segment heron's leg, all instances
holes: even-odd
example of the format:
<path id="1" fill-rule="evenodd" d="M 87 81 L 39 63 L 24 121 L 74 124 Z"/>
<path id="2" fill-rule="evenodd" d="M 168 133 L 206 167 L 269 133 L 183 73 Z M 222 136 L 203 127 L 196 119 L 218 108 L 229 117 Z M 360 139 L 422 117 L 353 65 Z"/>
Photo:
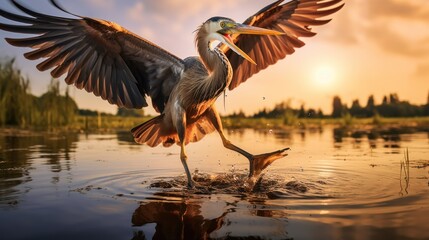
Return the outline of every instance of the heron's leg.
<path id="1" fill-rule="evenodd" d="M 180 154 L 180 158 L 186 174 L 188 183 L 188 188 L 193 188 L 194 184 L 189 168 L 187 164 L 187 157 L 185 149 L 186 129 L 186 115 L 184 111 L 178 118 L 176 122 L 176 127 L 180 142 L 181 151 Z"/>
<path id="2" fill-rule="evenodd" d="M 246 151 L 236 146 L 229 141 L 225 136 L 223 132 L 223 128 L 221 120 L 219 115 L 216 110 L 214 106 L 208 111 L 208 118 L 212 123 L 220 135 L 224 146 L 228 149 L 232 150 L 241 154 L 246 157 L 249 161 L 249 177 L 256 177 L 267 167 L 273 162 L 278 159 L 285 157 L 288 154 L 284 153 L 290 148 L 285 148 L 280 150 L 268 153 L 257 155 L 253 155 Z"/>

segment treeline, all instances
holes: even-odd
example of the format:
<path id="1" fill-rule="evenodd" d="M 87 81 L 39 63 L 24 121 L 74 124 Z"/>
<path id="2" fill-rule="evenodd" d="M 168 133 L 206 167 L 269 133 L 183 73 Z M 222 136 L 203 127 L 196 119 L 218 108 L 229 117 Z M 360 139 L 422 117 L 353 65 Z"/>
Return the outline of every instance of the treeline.
<path id="1" fill-rule="evenodd" d="M 0 62 L 0 126 L 10 125 L 24 127 L 54 127 L 65 126 L 75 121 L 75 117 L 78 109 L 77 105 L 73 99 L 69 97 L 67 88 L 65 95 L 60 95 L 59 81 L 52 79 L 48 87 L 47 92 L 39 97 L 34 96 L 30 92 L 30 82 L 28 78 L 24 78 L 19 70 L 14 67 L 14 60 L 4 62 Z"/>
<path id="2" fill-rule="evenodd" d="M 429 116 L 429 94 L 427 104 L 423 105 L 418 105 L 412 104 L 407 101 L 401 101 L 396 93 L 391 94 L 383 97 L 383 101 L 377 105 L 373 95 L 369 96 L 366 105 L 362 106 L 358 100 L 354 100 L 350 106 L 350 107 L 343 103 L 339 96 L 334 96 L 332 103 L 332 113 L 325 115 L 322 110 L 310 108 L 307 110 L 303 104 L 300 108 L 295 108 L 291 107 L 290 102 L 286 101 L 275 105 L 273 109 L 263 109 L 254 114 L 249 116 L 253 118 L 281 118 L 287 121 L 302 118 L 341 118 L 345 116 L 349 116 L 357 118 L 370 118 L 376 116 L 387 117 L 414 117 Z M 247 117 L 243 111 L 239 111 L 227 116 L 233 118 L 242 118 Z"/>
<path id="3" fill-rule="evenodd" d="M 250 117 L 256 119 L 264 118 L 269 119 L 280 119 L 284 125 L 288 125 L 292 126 L 298 123 L 299 118 L 304 118 L 308 117 L 317 118 L 322 118 L 326 117 L 320 109 L 316 110 L 311 108 L 306 110 L 303 104 L 300 109 L 296 109 L 291 107 L 290 101 L 285 101 L 275 105 L 274 108 L 270 109 L 265 108 L 252 115 L 248 116 L 242 111 L 236 112 L 225 117 L 231 118 L 235 118 L 237 119 Z"/>
<path id="4" fill-rule="evenodd" d="M 373 95 L 369 96 L 367 100 L 366 105 L 362 106 L 358 100 L 353 101 L 350 107 L 347 107 L 347 105 L 342 103 L 340 96 L 335 96 L 333 100 L 333 111 L 331 116 L 335 118 L 339 118 L 349 114 L 350 115 L 357 118 L 364 118 L 373 117 L 377 115 L 384 117 L 414 117 L 429 116 L 429 94 L 428 99 L 426 105 L 418 105 L 412 104 L 407 101 L 400 100 L 398 95 L 395 93 L 391 93 L 390 95 L 384 96 L 382 101 L 380 104 L 376 104 L 375 100 Z"/>
<path id="5" fill-rule="evenodd" d="M 118 108 L 116 114 L 116 116 L 120 117 L 143 117 L 145 116 L 144 111 L 143 109 L 134 109 Z M 113 114 L 102 112 L 86 109 L 80 109 L 79 108 L 78 113 L 80 116 L 115 116 L 114 114 Z"/>
<path id="6" fill-rule="evenodd" d="M 14 67 L 14 60 L 6 61 L 0 62 L 0 127 L 5 126 L 17 126 L 25 128 L 30 127 L 41 127 L 45 128 L 67 126 L 75 122 L 78 116 L 107 116 L 113 114 L 101 113 L 90 110 L 79 109 L 75 101 L 69 96 L 67 87 L 64 96 L 60 92 L 59 80 L 52 79 L 45 93 L 38 98 L 30 93 L 30 80 L 22 76 L 21 72 Z M 231 114 L 227 117 L 238 118 L 243 118 L 247 117 L 258 118 L 278 118 L 283 119 L 285 124 L 294 124 L 298 118 L 338 118 L 345 117 L 368 118 L 376 116 L 387 117 L 410 117 L 429 116 L 429 94 L 427 103 L 424 105 L 416 105 L 412 104 L 407 101 L 400 100 L 397 94 L 393 93 L 384 97 L 381 103 L 377 104 L 373 95 L 369 96 L 365 105 L 361 105 L 359 100 L 354 100 L 350 106 L 344 104 L 339 96 L 334 97 L 332 103 L 332 113 L 326 115 L 319 109 L 307 108 L 303 105 L 299 108 L 292 108 L 289 101 L 287 101 L 277 104 L 271 109 L 264 109 L 250 116 L 246 116 L 243 111 Z M 116 116 L 127 117 L 144 117 L 144 110 L 118 108 Z"/>
<path id="7" fill-rule="evenodd" d="M 65 93 L 61 94 L 59 81 L 53 78 L 47 88 L 47 92 L 39 97 L 32 95 L 30 91 L 30 80 L 22 76 L 21 71 L 14 66 L 14 59 L 6 61 L 0 61 L 0 127 L 9 126 L 18 126 L 24 128 L 32 127 L 33 128 L 52 128 L 68 126 L 76 122 L 78 116 L 114 116 L 112 114 L 85 109 L 79 109 L 76 103 L 69 95 L 69 88 L 67 87 Z M 144 117 L 144 111 L 141 109 L 132 109 L 118 108 L 116 116 L 123 117 Z"/>

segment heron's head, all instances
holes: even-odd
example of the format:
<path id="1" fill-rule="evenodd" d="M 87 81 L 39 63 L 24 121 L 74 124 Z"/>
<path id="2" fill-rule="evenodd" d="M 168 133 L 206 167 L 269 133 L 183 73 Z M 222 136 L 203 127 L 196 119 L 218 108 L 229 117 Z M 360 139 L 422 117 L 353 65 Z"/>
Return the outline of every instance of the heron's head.
<path id="1" fill-rule="evenodd" d="M 266 35 L 283 35 L 284 33 L 273 30 L 256 27 L 238 23 L 233 20 L 229 18 L 221 17 L 212 17 L 204 23 L 202 27 L 204 27 L 208 38 L 209 42 L 217 40 L 223 43 L 235 52 L 247 60 L 254 64 L 256 64 L 253 59 L 252 59 L 244 52 L 240 48 L 235 45 L 233 40 L 232 35 L 237 34 L 243 34 Z"/>

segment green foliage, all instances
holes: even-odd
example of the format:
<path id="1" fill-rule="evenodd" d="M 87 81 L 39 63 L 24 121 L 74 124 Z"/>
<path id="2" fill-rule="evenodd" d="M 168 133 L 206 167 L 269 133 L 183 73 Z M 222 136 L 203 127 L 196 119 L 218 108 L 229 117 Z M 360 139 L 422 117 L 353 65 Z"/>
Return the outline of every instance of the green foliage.
<path id="1" fill-rule="evenodd" d="M 59 80 L 52 79 L 48 87 L 48 91 L 44 94 L 38 99 L 39 109 L 41 116 L 41 121 L 37 124 L 40 126 L 49 127 L 47 128 L 53 127 L 66 126 L 74 122 L 76 114 L 78 110 L 77 104 L 69 96 L 68 91 L 68 87 L 65 96 L 60 95 Z"/>
<path id="2" fill-rule="evenodd" d="M 372 123 L 375 125 L 379 126 L 383 124 L 383 118 L 376 112 L 373 117 L 372 119 Z"/>
<path id="3" fill-rule="evenodd" d="M 110 115 L 101 114 L 98 116 L 77 116 L 75 123 L 69 126 L 72 129 L 83 130 L 87 132 L 95 131 L 96 132 L 108 132 L 114 130 L 124 130 L 128 131 L 132 128 L 150 119 L 152 117 L 122 117 Z"/>
<path id="4" fill-rule="evenodd" d="M 288 126 L 292 126 L 297 124 L 298 122 L 298 117 L 296 113 L 293 110 L 289 109 L 290 110 L 286 110 L 283 117 L 283 124 Z"/>
<path id="5" fill-rule="evenodd" d="M 28 94 L 29 88 L 29 80 L 22 77 L 20 71 L 14 68 L 14 59 L 13 59 L 5 63 L 0 63 L 0 125 L 18 125 L 24 127 L 32 123 L 32 112 L 27 110 L 32 109 L 33 105 L 32 97 Z"/>
<path id="6" fill-rule="evenodd" d="M 143 117 L 144 115 L 144 110 L 142 109 L 134 109 L 118 108 L 116 116 L 125 117 Z"/>
<path id="7" fill-rule="evenodd" d="M 244 112 L 243 111 L 243 110 L 238 111 L 240 112 L 235 112 L 227 117 L 231 118 L 246 118 L 246 116 Z"/>
<path id="8" fill-rule="evenodd" d="M 14 59 L 0 64 L 0 125 L 5 126 L 3 125 L 17 126 L 25 128 L 30 127 L 42 127 L 47 128 L 65 126 L 75 121 L 75 117 L 77 110 L 77 104 L 69 97 L 67 89 L 65 96 L 60 95 L 59 82 L 53 79 L 48 87 L 48 91 L 40 97 L 35 97 L 29 93 L 29 80 L 22 77 L 21 72 L 14 67 Z"/>
<path id="9" fill-rule="evenodd" d="M 348 126 L 354 125 L 353 124 L 355 120 L 355 118 L 348 112 L 347 112 L 342 116 L 341 120 L 342 118 L 342 125 L 347 127 Z"/>

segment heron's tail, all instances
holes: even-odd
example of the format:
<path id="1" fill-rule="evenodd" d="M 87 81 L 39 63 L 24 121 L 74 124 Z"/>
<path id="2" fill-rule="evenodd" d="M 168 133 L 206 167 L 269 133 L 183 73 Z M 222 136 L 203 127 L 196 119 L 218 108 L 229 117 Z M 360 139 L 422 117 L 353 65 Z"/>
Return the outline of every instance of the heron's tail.
<path id="1" fill-rule="evenodd" d="M 157 146 L 162 143 L 164 147 L 168 147 L 174 144 L 174 143 L 179 144 L 180 142 L 176 131 L 166 131 L 163 122 L 163 115 L 160 115 L 132 129 L 131 131 L 133 135 L 136 142 L 142 144 L 146 144 L 152 147 Z M 188 144 L 190 142 L 196 142 L 200 140 L 207 134 L 212 132 L 216 129 L 206 116 L 202 116 L 198 121 L 189 123 L 186 128 L 186 135 L 185 144 Z"/>
<path id="2" fill-rule="evenodd" d="M 142 124 L 137 126 L 131 130 L 132 133 L 136 142 L 142 144 L 146 144 L 152 147 L 154 147 L 162 143 L 165 146 L 170 146 L 176 142 L 175 137 L 170 134 L 166 134 L 162 133 L 162 129 L 163 115 L 159 116 L 147 121 Z"/>

